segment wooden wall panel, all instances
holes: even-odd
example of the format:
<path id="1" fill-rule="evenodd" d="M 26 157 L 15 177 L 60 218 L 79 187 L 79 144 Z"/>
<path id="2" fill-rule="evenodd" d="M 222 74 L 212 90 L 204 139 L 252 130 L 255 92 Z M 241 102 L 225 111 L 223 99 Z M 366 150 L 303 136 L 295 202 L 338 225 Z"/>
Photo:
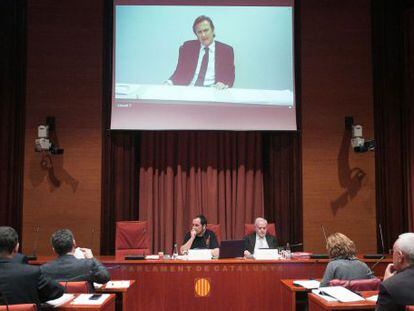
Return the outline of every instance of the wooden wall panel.
<path id="1" fill-rule="evenodd" d="M 355 122 L 363 125 L 363 134 L 365 138 L 373 138 L 373 110 L 372 87 L 370 1 L 312 1 L 302 1 L 301 17 L 302 107 L 302 141 L 304 236 L 305 250 L 324 251 L 324 242 L 320 225 L 324 225 L 329 233 L 338 231 L 349 235 L 356 243 L 358 249 L 363 252 L 376 251 L 375 170 L 374 153 L 370 152 L 359 154 L 354 153 L 350 147 L 349 133 L 345 132 L 344 123 L 344 116 L 353 116 Z"/>
<path id="2" fill-rule="evenodd" d="M 50 255 L 49 236 L 56 228 L 68 227 L 74 230 L 79 245 L 91 246 L 92 228 L 96 228 L 93 246 L 96 253 L 99 248 L 101 192 L 101 127 L 103 28 L 103 0 L 72 1 L 31 0 L 28 6 L 27 92 L 23 228 L 23 241 L 26 251 L 30 252 L 33 244 L 33 229 L 36 224 L 41 225 L 39 254 Z M 370 1 L 325 1 L 308 0 L 301 3 L 301 73 L 298 78 L 302 79 L 302 143 L 304 231 L 305 249 L 319 251 L 324 249 L 320 225 L 324 224 L 329 232 L 342 231 L 354 239 L 360 251 L 374 251 L 376 246 L 374 153 L 354 154 L 347 145 L 349 140 L 344 133 L 344 116 L 351 115 L 364 126 L 364 137 L 373 137 Z M 53 186 L 40 165 L 40 155 L 32 150 L 37 127 L 50 115 L 56 117 L 57 135 L 61 147 L 65 148 L 65 155 L 54 158 L 56 176 L 63 181 L 60 187 Z"/>
<path id="3" fill-rule="evenodd" d="M 26 121 L 23 226 L 23 243 L 25 252 L 31 252 L 34 241 L 34 228 L 40 224 L 39 244 L 38 255 L 51 255 L 49 240 L 51 234 L 58 228 L 71 228 L 79 245 L 92 248 L 96 254 L 99 249 L 101 195 L 101 155 L 102 73 L 103 1 L 59 1 L 37 0 L 28 2 L 27 88 Z M 45 123 L 46 116 L 54 116 L 56 120 L 56 134 L 58 145 L 64 149 L 64 155 L 52 156 L 55 176 L 61 182 L 60 186 L 54 185 L 49 178 L 48 170 L 41 167 L 42 154 L 34 152 L 34 140 L 37 134 L 37 126 Z"/>

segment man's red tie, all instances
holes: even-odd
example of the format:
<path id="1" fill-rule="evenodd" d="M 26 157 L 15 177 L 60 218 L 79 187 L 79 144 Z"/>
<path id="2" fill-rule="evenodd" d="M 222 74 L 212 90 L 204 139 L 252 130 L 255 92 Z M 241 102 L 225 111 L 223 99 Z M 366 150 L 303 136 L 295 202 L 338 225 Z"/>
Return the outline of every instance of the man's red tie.
<path id="1" fill-rule="evenodd" d="M 209 57 L 209 48 L 205 46 L 204 51 L 205 51 L 202 61 L 199 73 L 197 79 L 195 83 L 195 86 L 203 86 L 208 65 Z"/>

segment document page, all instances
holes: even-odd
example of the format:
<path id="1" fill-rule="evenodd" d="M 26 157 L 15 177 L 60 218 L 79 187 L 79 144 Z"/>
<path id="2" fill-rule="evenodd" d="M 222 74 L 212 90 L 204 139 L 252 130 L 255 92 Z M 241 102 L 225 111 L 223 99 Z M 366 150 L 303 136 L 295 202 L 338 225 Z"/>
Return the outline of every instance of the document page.
<path id="1" fill-rule="evenodd" d="M 329 287 L 325 287 L 319 288 L 319 290 L 321 294 L 325 294 L 335 298 L 339 301 L 342 302 L 353 302 L 362 301 L 366 300 L 362 297 L 349 290 L 344 287 L 340 286 L 333 286 Z"/>
<path id="2" fill-rule="evenodd" d="M 315 289 L 319 288 L 320 284 L 320 282 L 316 280 L 297 280 L 293 281 L 294 286 L 295 285 L 298 285 L 303 287 L 307 289 Z"/>
<path id="3" fill-rule="evenodd" d="M 102 294 L 99 298 L 95 300 L 91 300 L 90 297 L 94 294 L 80 294 L 79 296 L 74 299 L 71 303 L 71 304 L 76 305 L 101 305 L 109 296 L 109 294 Z"/>

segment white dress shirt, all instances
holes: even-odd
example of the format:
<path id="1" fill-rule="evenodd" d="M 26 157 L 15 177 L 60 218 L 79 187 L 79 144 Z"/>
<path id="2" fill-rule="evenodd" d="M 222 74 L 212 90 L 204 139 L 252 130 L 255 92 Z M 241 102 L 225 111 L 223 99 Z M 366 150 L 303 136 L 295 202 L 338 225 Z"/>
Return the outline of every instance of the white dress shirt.
<path id="1" fill-rule="evenodd" d="M 269 248 L 269 246 L 267 242 L 266 237 L 260 238 L 260 237 L 257 233 L 256 235 L 256 239 L 255 246 L 254 250 L 256 251 L 256 249 L 265 248 Z"/>
<path id="2" fill-rule="evenodd" d="M 209 59 L 206 73 L 204 81 L 204 86 L 210 86 L 214 84 L 215 84 L 215 41 L 214 41 L 208 46 L 209 50 Z M 205 53 L 205 49 L 204 51 L 205 46 L 201 44 L 200 45 L 200 49 L 197 66 L 195 72 L 195 73 L 191 82 L 189 85 L 193 87 L 198 77 L 203 57 Z"/>

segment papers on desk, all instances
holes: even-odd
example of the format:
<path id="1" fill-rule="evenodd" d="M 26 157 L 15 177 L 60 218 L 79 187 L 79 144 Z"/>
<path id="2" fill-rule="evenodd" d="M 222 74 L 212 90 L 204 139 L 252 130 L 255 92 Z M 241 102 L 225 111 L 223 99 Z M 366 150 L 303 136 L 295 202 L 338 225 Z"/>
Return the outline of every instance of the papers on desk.
<path id="1" fill-rule="evenodd" d="M 344 287 L 340 286 L 333 286 L 329 287 L 322 287 L 317 290 L 313 290 L 312 292 L 323 298 L 328 301 L 350 302 L 364 301 L 365 299 L 362 297 L 349 290 Z M 334 298 L 334 300 L 330 299 Z"/>
<path id="2" fill-rule="evenodd" d="M 277 260 L 281 258 L 281 257 L 279 254 L 277 249 L 256 249 L 253 255 L 254 259 L 259 260 Z"/>
<path id="3" fill-rule="evenodd" d="M 294 280 L 293 283 L 294 285 L 298 285 L 303 287 L 307 289 L 315 289 L 319 288 L 320 284 L 320 282 L 316 280 Z"/>
<path id="4" fill-rule="evenodd" d="M 130 281 L 128 280 L 119 280 L 115 281 L 110 281 L 106 283 L 105 288 L 108 289 L 112 289 L 129 288 L 130 286 Z"/>
<path id="5" fill-rule="evenodd" d="M 211 260 L 212 258 L 212 254 L 210 249 L 190 249 L 188 252 L 188 260 Z"/>
<path id="6" fill-rule="evenodd" d="M 100 305 L 105 302 L 106 299 L 111 295 L 107 294 L 101 294 L 101 295 L 98 299 L 94 300 L 91 300 L 90 297 L 94 294 L 81 294 L 75 298 L 71 303 L 73 305 Z"/>
<path id="7" fill-rule="evenodd" d="M 149 255 L 145 256 L 145 259 L 148 260 L 159 260 L 159 255 Z"/>
<path id="8" fill-rule="evenodd" d="M 47 301 L 46 304 L 51 307 L 56 308 L 66 303 L 74 298 L 74 294 L 63 294 L 62 296 L 56 299 Z"/>
<path id="9" fill-rule="evenodd" d="M 104 284 L 100 284 L 95 282 L 93 282 L 93 285 L 95 289 L 99 289 L 103 287 Z"/>
<path id="10" fill-rule="evenodd" d="M 367 297 L 366 300 L 374 302 L 377 302 L 378 298 L 378 295 L 372 295 L 374 296 Z"/>

